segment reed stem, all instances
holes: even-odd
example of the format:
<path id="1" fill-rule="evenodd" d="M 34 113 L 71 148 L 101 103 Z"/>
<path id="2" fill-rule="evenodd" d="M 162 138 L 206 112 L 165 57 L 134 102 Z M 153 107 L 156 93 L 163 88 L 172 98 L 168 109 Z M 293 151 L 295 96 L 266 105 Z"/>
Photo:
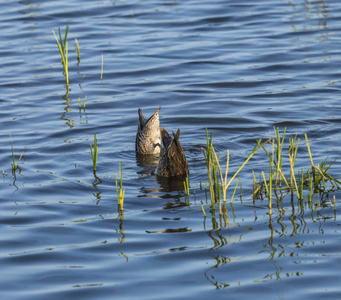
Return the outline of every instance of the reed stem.
<path id="1" fill-rule="evenodd" d="M 117 173 L 115 175 L 116 188 L 118 204 L 121 211 L 123 211 L 123 207 L 125 191 L 122 186 L 123 186 L 122 181 L 123 183 L 122 176 L 122 160 L 120 163 L 119 174 L 120 178 L 118 184 Z"/>
<path id="2" fill-rule="evenodd" d="M 80 61 L 80 52 L 79 43 L 77 39 L 78 38 L 75 38 L 75 42 L 76 46 L 75 44 L 75 49 L 77 57 L 78 64 Z"/>
<path id="3" fill-rule="evenodd" d="M 308 139 L 307 134 L 305 134 L 305 138 L 308 151 L 311 164 L 313 176 L 314 182 L 316 181 L 316 174 L 314 166 L 313 159 L 311 154 L 310 147 Z"/>
<path id="4" fill-rule="evenodd" d="M 98 155 L 98 150 L 96 134 L 95 132 L 94 137 L 94 146 L 92 149 L 92 145 L 90 142 L 90 149 L 92 158 L 93 166 L 93 171 L 96 172 L 97 161 Z"/>
<path id="5" fill-rule="evenodd" d="M 55 37 L 59 51 L 61 56 L 62 64 L 64 68 L 64 72 L 66 79 L 66 85 L 68 90 L 69 88 L 69 83 L 68 64 L 68 46 L 67 37 L 69 29 L 69 27 L 67 24 L 65 32 L 64 40 L 62 39 L 60 27 L 58 28 L 59 34 L 59 41 L 54 31 L 52 30 L 53 33 Z"/>
<path id="6" fill-rule="evenodd" d="M 12 171 L 15 171 L 18 167 L 20 161 L 23 155 L 23 153 L 24 149 L 23 149 L 19 158 L 17 164 L 15 163 L 14 150 L 13 141 L 10 133 L 9 132 L 11 144 L 12 160 L 11 167 Z"/>

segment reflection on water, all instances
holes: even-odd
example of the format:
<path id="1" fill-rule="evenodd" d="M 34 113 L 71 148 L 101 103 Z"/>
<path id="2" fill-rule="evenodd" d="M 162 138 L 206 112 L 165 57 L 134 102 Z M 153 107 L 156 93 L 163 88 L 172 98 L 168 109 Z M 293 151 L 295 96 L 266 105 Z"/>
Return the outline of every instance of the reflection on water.
<path id="1" fill-rule="evenodd" d="M 185 206 L 189 204 L 180 202 L 184 195 L 184 181 L 186 178 L 186 176 L 182 176 L 167 178 L 155 175 L 154 172 L 158 162 L 158 157 L 154 155 L 137 155 L 136 158 L 137 167 L 143 168 L 136 173 L 143 176 L 143 179 L 148 179 L 155 182 L 154 188 L 150 188 L 142 187 L 140 189 L 141 194 L 137 197 L 153 197 L 162 199 L 168 201 L 164 204 L 166 208 L 171 208 Z"/>
<path id="2" fill-rule="evenodd" d="M 296 32 L 302 30 L 306 31 L 318 29 L 319 30 L 325 30 L 321 34 L 321 42 L 325 41 L 328 37 L 328 27 L 327 23 L 329 16 L 329 12 L 328 7 L 324 0 L 318 1 L 310 1 L 305 0 L 298 4 L 296 1 L 289 1 L 289 5 L 292 7 L 292 12 L 290 20 L 292 28 Z M 309 20 L 308 26 L 306 22 L 302 22 L 302 19 Z"/>
<path id="3" fill-rule="evenodd" d="M 168 178 L 157 176 L 157 181 L 162 189 L 162 192 L 168 193 L 171 192 L 177 192 L 184 191 L 184 182 L 186 178 L 186 176 L 180 176 L 169 178 Z M 178 195 L 182 195 L 183 197 L 183 193 L 182 193 Z"/>
<path id="4" fill-rule="evenodd" d="M 213 243 L 210 251 L 216 251 L 220 249 L 219 254 L 211 256 L 215 262 L 212 266 L 207 269 L 204 274 L 207 280 L 218 289 L 234 286 L 243 286 L 244 281 L 241 279 L 237 282 L 229 276 L 224 276 L 222 272 L 218 271 L 221 268 L 225 270 L 229 265 L 246 260 L 248 256 L 262 256 L 264 261 L 269 261 L 272 265 L 274 270 L 273 273 L 264 273 L 260 270 L 260 277 L 254 282 L 262 282 L 286 279 L 290 277 L 302 276 L 304 272 L 300 271 L 300 264 L 305 262 L 306 258 L 301 257 L 302 248 L 306 247 L 310 249 L 314 247 L 315 243 L 310 241 L 309 235 L 323 235 L 330 227 L 329 222 L 336 222 L 336 210 L 334 205 L 329 201 L 320 199 L 320 202 L 312 203 L 311 201 L 299 200 L 296 202 L 292 199 L 289 203 L 277 202 L 277 209 L 273 210 L 271 214 L 264 213 L 264 209 L 259 209 L 255 213 L 254 226 L 249 222 L 244 221 L 238 214 L 239 207 L 237 212 L 232 204 L 225 206 L 224 215 L 220 215 L 218 219 L 212 215 L 211 222 L 211 229 L 206 228 L 208 225 L 205 216 L 203 229 L 207 230 L 207 234 Z M 263 222 L 267 230 L 259 241 L 254 240 L 253 251 L 242 252 L 237 255 L 225 255 L 221 252 L 234 252 L 230 249 L 241 243 L 241 245 L 251 238 L 247 235 L 254 235 L 259 226 L 259 222 Z M 292 257 L 294 265 L 298 268 L 288 265 L 287 257 Z M 230 230 L 234 228 L 238 228 L 243 230 Z M 229 278 L 225 281 L 223 278 L 225 277 Z M 294 271 L 287 271 L 294 268 Z M 249 279 L 245 279 L 246 284 Z"/>
<path id="5" fill-rule="evenodd" d="M 123 243 L 125 240 L 125 235 L 123 227 L 124 217 L 124 212 L 120 210 L 120 208 L 118 205 L 119 218 L 118 216 L 119 220 L 119 228 L 114 230 L 122 236 L 117 239 L 119 243 Z"/>
<path id="6" fill-rule="evenodd" d="M 143 170 L 138 172 L 138 174 L 152 174 L 156 167 L 158 162 L 158 156 L 156 155 L 144 155 L 136 154 L 136 165 L 139 167 L 143 168 Z"/>

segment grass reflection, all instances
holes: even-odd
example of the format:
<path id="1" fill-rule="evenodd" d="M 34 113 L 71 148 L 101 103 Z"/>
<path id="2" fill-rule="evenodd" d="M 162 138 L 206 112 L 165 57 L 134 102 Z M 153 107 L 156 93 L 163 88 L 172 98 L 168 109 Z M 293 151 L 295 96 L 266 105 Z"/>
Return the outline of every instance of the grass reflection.
<path id="1" fill-rule="evenodd" d="M 204 274 L 207 280 L 217 289 L 222 289 L 238 285 L 249 284 L 251 279 L 253 283 L 260 283 L 285 279 L 289 277 L 303 276 L 299 266 L 302 262 L 299 258 L 303 247 L 314 247 L 315 243 L 306 242 L 308 234 L 313 236 L 325 234 L 329 226 L 328 222 L 337 222 L 333 202 L 325 198 L 316 203 L 291 197 L 288 201 L 280 202 L 274 202 L 275 206 L 271 214 L 262 206 L 256 207 L 254 226 L 250 225 L 252 221 L 245 219 L 245 210 L 252 207 L 238 203 L 238 210 L 231 204 L 225 206 L 223 214 L 216 217 L 211 214 L 204 218 L 203 228 L 212 242 L 211 250 L 220 253 L 212 256 L 213 265 L 206 270 Z M 241 265 L 250 259 L 258 260 L 261 255 L 263 268 L 253 271 L 249 278 L 239 278 L 230 274 L 238 267 L 237 263 Z M 230 256 L 238 249 L 238 255 Z M 230 262 L 234 264 L 233 268 L 229 266 Z M 261 225 L 265 230 L 258 230 Z M 256 237 L 252 236 L 256 231 Z M 210 219 L 211 223 L 206 222 Z"/>
<path id="2" fill-rule="evenodd" d="M 123 243 L 124 242 L 126 237 L 124 232 L 123 225 L 124 215 L 123 210 L 121 211 L 119 211 L 119 217 L 118 215 L 119 223 L 119 228 L 114 230 L 116 230 L 116 233 L 119 233 L 120 235 L 119 239 L 118 237 L 118 242 L 121 243 Z M 128 262 L 128 258 L 126 255 L 127 260 Z M 120 210 L 119 206 L 118 209 Z"/>

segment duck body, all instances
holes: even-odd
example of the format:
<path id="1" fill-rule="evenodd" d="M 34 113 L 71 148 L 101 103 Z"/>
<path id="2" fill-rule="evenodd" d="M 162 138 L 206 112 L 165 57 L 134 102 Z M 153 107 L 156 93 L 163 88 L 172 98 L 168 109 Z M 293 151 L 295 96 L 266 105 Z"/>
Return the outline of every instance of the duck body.
<path id="1" fill-rule="evenodd" d="M 146 121 L 142 113 L 141 109 L 138 109 L 139 119 L 138 123 L 138 127 L 136 137 L 135 149 L 137 155 L 160 154 L 161 140 L 159 125 L 159 112 L 161 108 L 161 105 L 152 116 Z"/>
<path id="2" fill-rule="evenodd" d="M 165 128 L 160 128 L 161 138 L 161 147 L 160 154 L 157 167 L 156 168 L 155 174 L 159 176 L 166 177 L 172 177 L 184 175 L 189 172 L 188 165 L 185 155 L 180 143 L 179 139 L 180 135 L 180 129 L 176 133 L 172 132 L 173 138 L 168 133 Z"/>

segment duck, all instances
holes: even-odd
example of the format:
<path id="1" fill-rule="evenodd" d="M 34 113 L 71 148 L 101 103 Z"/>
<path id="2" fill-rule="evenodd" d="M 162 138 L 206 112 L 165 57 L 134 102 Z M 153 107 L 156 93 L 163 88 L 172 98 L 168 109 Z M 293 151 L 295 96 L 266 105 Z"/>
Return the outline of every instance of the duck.
<path id="1" fill-rule="evenodd" d="M 161 105 L 152 116 L 146 121 L 144 117 L 140 108 L 138 109 L 138 113 L 139 117 L 136 137 L 135 150 L 137 155 L 147 155 L 151 154 L 158 155 L 160 152 L 161 144 L 160 125 L 159 118 L 159 114 L 161 107 Z"/>
<path id="2" fill-rule="evenodd" d="M 165 177 L 169 177 L 182 176 L 188 174 L 189 170 L 187 161 L 179 140 L 180 134 L 180 129 L 178 129 L 176 133 L 172 132 L 173 138 L 170 135 L 165 128 L 160 128 L 161 140 L 161 146 L 158 164 L 154 173 L 158 176 Z"/>

